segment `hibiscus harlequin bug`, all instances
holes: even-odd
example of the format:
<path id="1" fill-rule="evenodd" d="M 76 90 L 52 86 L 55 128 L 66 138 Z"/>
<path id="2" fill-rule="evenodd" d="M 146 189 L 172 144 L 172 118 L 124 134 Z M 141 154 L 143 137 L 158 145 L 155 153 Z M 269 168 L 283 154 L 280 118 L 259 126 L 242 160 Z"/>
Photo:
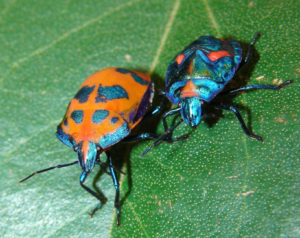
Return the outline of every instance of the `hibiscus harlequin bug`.
<path id="1" fill-rule="evenodd" d="M 102 198 L 95 192 L 84 184 L 87 176 L 92 170 L 96 164 L 101 165 L 106 164 L 109 168 L 110 173 L 116 191 L 115 202 L 115 206 L 117 214 L 117 224 L 120 224 L 119 190 L 119 185 L 117 177 L 116 169 L 113 165 L 109 149 L 118 142 L 133 142 L 145 139 L 156 139 L 159 137 L 150 133 L 145 133 L 134 136 L 128 136 L 133 128 L 147 115 L 153 115 L 157 112 L 151 112 L 145 116 L 146 111 L 151 103 L 153 95 L 153 84 L 148 76 L 144 74 L 126 69 L 120 68 L 106 68 L 95 73 L 86 79 L 70 103 L 62 122 L 58 125 L 56 135 L 65 145 L 74 149 L 78 156 L 78 160 L 71 163 L 54 166 L 49 168 L 36 171 L 19 182 L 22 182 L 39 173 L 45 172 L 52 169 L 66 167 L 79 163 L 83 171 L 80 177 L 80 185 L 88 192 L 100 201 L 100 204 L 92 211 L 92 215 L 103 203 Z M 107 158 L 107 163 L 100 162 L 99 155 L 105 151 Z M 176 140 L 168 140 L 169 143 Z"/>
<path id="2" fill-rule="evenodd" d="M 262 137 L 254 134 L 248 129 L 237 108 L 232 105 L 227 105 L 223 103 L 217 103 L 212 101 L 217 97 L 222 97 L 256 89 L 263 89 L 278 90 L 293 82 L 290 79 L 277 86 L 273 85 L 249 85 L 225 92 L 221 92 L 237 71 L 242 66 L 248 62 L 252 54 L 253 46 L 260 35 L 258 32 L 250 44 L 246 57 L 242 60 L 242 50 L 238 42 L 231 40 L 221 40 L 211 36 L 203 36 L 193 42 L 182 51 L 176 55 L 169 65 L 166 74 L 165 90 L 161 94 L 165 95 L 172 104 L 177 105 L 177 107 L 168 111 L 162 116 L 165 133 L 147 148 L 141 156 L 145 155 L 152 147 L 158 145 L 164 138 L 168 137 L 179 124 L 183 121 L 191 127 L 196 127 L 201 121 L 203 103 L 222 110 L 232 111 L 237 118 L 243 130 L 247 136 L 262 141 Z M 171 128 L 168 127 L 166 120 L 167 116 L 181 113 L 182 118 L 176 125 Z"/>

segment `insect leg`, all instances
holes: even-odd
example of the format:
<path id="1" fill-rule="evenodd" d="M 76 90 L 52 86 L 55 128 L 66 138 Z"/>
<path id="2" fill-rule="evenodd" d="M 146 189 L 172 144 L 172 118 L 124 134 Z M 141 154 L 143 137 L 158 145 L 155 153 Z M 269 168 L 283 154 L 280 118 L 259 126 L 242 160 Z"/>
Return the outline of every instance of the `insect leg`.
<path id="1" fill-rule="evenodd" d="M 180 107 L 178 107 L 167 112 L 162 116 L 163 120 L 163 123 L 165 132 L 161 135 L 160 136 L 152 133 L 144 133 L 137 135 L 133 136 L 129 136 L 122 140 L 123 143 L 127 143 L 136 142 L 147 139 L 151 139 L 156 140 L 139 156 L 142 157 L 147 153 L 148 153 L 153 146 L 157 146 L 158 145 L 163 141 L 170 143 L 181 140 L 185 139 L 189 136 L 188 135 L 184 135 L 179 137 L 174 138 L 170 138 L 170 134 L 180 125 L 183 120 L 182 119 L 170 128 L 168 126 L 166 120 L 167 117 L 175 114 L 179 113 L 180 109 Z"/>
<path id="2" fill-rule="evenodd" d="M 120 225 L 120 211 L 119 200 L 120 192 L 119 183 L 117 177 L 117 173 L 116 175 L 115 170 L 112 164 L 112 161 L 110 153 L 108 151 L 104 152 L 106 153 L 108 161 L 110 172 L 110 173 L 112 177 L 114 186 L 116 190 L 115 201 L 115 205 L 117 217 L 117 225 Z"/>
<path id="3" fill-rule="evenodd" d="M 273 90 L 279 90 L 283 88 L 287 85 L 291 84 L 294 81 L 290 80 L 288 80 L 284 82 L 277 86 L 278 85 L 247 85 L 243 87 L 225 92 L 221 94 L 223 96 L 232 95 L 247 91 L 258 90 L 256 89 Z"/>
<path id="4" fill-rule="evenodd" d="M 130 136 L 127 137 L 122 140 L 121 143 L 129 143 L 138 142 L 143 140 L 150 139 L 155 140 L 161 137 L 161 134 L 160 136 L 153 133 L 151 133 L 145 132 L 147 133 L 142 133 L 138 135 Z M 175 142 L 176 141 L 181 140 L 186 138 L 186 136 L 183 136 L 175 138 L 169 138 L 165 136 L 164 137 L 161 141 L 165 141 L 169 143 Z M 173 128 L 172 126 L 173 130 L 169 130 L 165 133 L 163 135 L 167 134 L 168 136 L 178 125 Z"/>
<path id="5" fill-rule="evenodd" d="M 84 184 L 86 178 L 88 174 L 84 171 L 83 171 L 80 177 L 80 184 L 82 187 L 83 188 L 97 199 L 100 201 L 100 202 L 96 208 L 94 208 L 90 214 L 91 216 L 92 217 L 97 210 L 101 208 L 102 204 L 104 203 L 102 198 L 94 191 L 85 185 Z"/>
<path id="6" fill-rule="evenodd" d="M 166 117 L 176 114 L 180 111 L 180 107 L 171 110 L 167 112 L 162 116 L 165 133 L 164 134 L 159 136 L 153 133 L 143 133 L 138 135 L 130 136 L 129 136 L 122 140 L 122 142 L 127 143 L 136 142 L 147 139 L 152 139 L 162 141 L 166 141 L 170 143 L 180 140 L 187 138 L 185 137 L 187 136 L 182 136 L 177 138 L 173 138 L 173 139 L 168 137 L 171 132 L 172 134 L 173 130 L 182 122 L 179 122 L 174 126 L 170 129 L 169 129 L 166 121 Z"/>
<path id="7" fill-rule="evenodd" d="M 250 137 L 257 140 L 262 141 L 263 141 L 263 138 L 260 136 L 256 135 L 251 132 L 250 131 L 247 127 L 242 117 L 237 108 L 231 105 L 226 105 L 221 104 L 217 105 L 213 105 L 217 108 L 224 110 L 232 111 L 234 113 L 238 120 L 245 134 Z"/>
<path id="8" fill-rule="evenodd" d="M 168 133 L 169 135 L 172 131 L 171 132 L 168 128 L 168 125 L 166 119 L 167 117 L 172 115 L 177 114 L 180 112 L 181 108 L 179 106 L 178 108 L 172 109 L 169 111 L 168 111 L 162 116 L 163 122 L 165 133 L 170 132 Z M 174 130 L 176 128 L 175 126 Z"/>
<path id="9" fill-rule="evenodd" d="M 106 168 L 110 165 L 106 163 L 99 160 L 96 160 L 95 163 L 99 165 L 99 166 L 103 168 L 104 167 Z M 125 176 L 126 174 L 126 173 L 112 165 L 110 166 L 120 173 L 124 174 Z M 110 175 L 110 173 L 106 171 L 105 172 Z"/>
<path id="10" fill-rule="evenodd" d="M 143 119 L 144 120 L 146 120 L 157 114 L 159 114 L 164 108 L 167 103 L 167 101 L 165 97 L 162 97 L 160 104 L 153 110 L 147 113 L 146 114 Z M 163 94 L 163 92 L 160 93 Z"/>
<path id="11" fill-rule="evenodd" d="M 138 135 L 128 136 L 120 142 L 125 143 L 127 143 L 138 142 L 142 140 L 151 139 L 157 139 L 158 137 L 157 135 L 153 133 L 148 133 L 149 132 L 145 133 L 142 133 Z"/>
<path id="12" fill-rule="evenodd" d="M 173 142 L 181 140 L 188 138 L 188 135 L 184 135 L 176 138 L 170 138 L 170 134 L 183 122 L 183 119 L 179 119 L 181 120 L 179 121 L 169 129 L 166 130 L 164 134 L 160 135 L 139 157 L 142 157 L 151 150 L 151 148 L 160 144 L 161 142 L 162 141 L 166 141 L 170 143 Z"/>
<path id="13" fill-rule="evenodd" d="M 262 35 L 258 32 L 258 34 L 257 32 L 250 44 L 248 48 L 247 53 L 244 60 L 243 61 L 241 66 L 240 67 L 248 62 L 251 57 L 253 53 L 254 45 L 259 37 Z"/>
<path id="14" fill-rule="evenodd" d="M 37 171 L 31 174 L 25 178 L 19 181 L 21 183 L 25 181 L 30 178 L 36 174 L 42 173 L 53 169 L 66 167 L 69 166 L 73 165 L 78 163 L 78 161 L 75 161 L 71 163 L 58 165 L 44 169 Z"/>

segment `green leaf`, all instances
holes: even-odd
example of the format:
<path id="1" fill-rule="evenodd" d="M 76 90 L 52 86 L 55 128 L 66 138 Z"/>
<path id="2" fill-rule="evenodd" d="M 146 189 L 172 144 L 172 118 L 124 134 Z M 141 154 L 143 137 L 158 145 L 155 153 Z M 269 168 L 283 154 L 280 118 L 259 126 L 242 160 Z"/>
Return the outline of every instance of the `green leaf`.
<path id="1" fill-rule="evenodd" d="M 27 1 L 1 0 L 0 5 L 0 93 L 0 136 L 1 140 L 0 163 L 1 169 L 0 196 L 1 237 L 213 237 L 300 237 L 299 222 L 299 185 L 299 106 L 298 80 L 300 71 L 299 58 L 299 1 L 229 1 L 213 0 L 191 1 L 170 0 L 130 1 Z M 57 140 L 54 134 L 70 100 L 86 77 L 98 70 L 110 66 L 118 66 L 150 72 L 157 89 L 163 89 L 166 68 L 175 54 L 201 35 L 213 35 L 218 37 L 235 39 L 247 45 L 258 30 L 263 34 L 255 46 L 257 60 L 249 72 L 241 71 L 233 81 L 246 81 L 250 84 L 276 84 L 282 81 L 291 79 L 295 82 L 278 92 L 268 91 L 249 92 L 235 97 L 233 103 L 240 106 L 242 114 L 255 133 L 265 137 L 263 143 L 251 139 L 244 135 L 234 115 L 227 111 L 211 125 L 204 121 L 194 130 L 183 124 L 175 131 L 175 137 L 190 132 L 190 139 L 171 144 L 163 143 L 141 158 L 137 157 L 150 145 L 149 141 L 130 146 L 119 146 L 113 151 L 114 163 L 122 165 L 127 175 L 120 177 L 122 207 L 121 226 L 117 228 L 114 206 L 114 189 L 110 176 L 94 171 L 88 178 L 87 184 L 91 186 L 94 182 L 108 200 L 92 219 L 88 214 L 98 202 L 78 185 L 81 168 L 77 165 L 40 174 L 21 184 L 17 181 L 37 170 L 60 164 L 69 163 L 76 160 L 76 154 Z M 164 130 L 161 121 L 157 120 L 157 129 L 153 121 L 138 129 L 146 132 L 150 127 L 160 133 Z M 160 99 L 156 93 L 156 102 Z"/>

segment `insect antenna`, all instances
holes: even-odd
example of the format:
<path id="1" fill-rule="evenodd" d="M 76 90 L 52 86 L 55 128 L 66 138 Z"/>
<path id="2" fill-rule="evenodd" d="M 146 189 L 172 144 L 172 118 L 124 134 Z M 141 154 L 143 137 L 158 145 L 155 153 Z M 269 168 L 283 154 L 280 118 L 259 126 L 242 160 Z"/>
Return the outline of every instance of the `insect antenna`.
<path id="1" fill-rule="evenodd" d="M 37 171 L 31 174 L 25 178 L 19 181 L 19 183 L 21 183 L 27 180 L 33 176 L 37 174 L 45 172 L 53 169 L 67 167 L 67 166 L 71 166 L 78 163 L 78 161 L 75 161 L 71 163 L 58 165 L 44 169 Z"/>

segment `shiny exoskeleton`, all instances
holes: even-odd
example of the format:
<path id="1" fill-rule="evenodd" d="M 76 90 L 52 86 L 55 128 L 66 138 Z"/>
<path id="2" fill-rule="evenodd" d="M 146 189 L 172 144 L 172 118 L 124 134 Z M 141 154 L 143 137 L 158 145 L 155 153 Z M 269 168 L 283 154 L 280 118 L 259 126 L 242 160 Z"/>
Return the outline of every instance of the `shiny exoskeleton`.
<path id="1" fill-rule="evenodd" d="M 211 36 L 203 36 L 192 43 L 174 57 L 168 67 L 166 75 L 165 90 L 160 93 L 165 95 L 172 104 L 177 105 L 177 107 L 165 113 L 162 117 L 165 131 L 165 134 L 155 141 L 142 155 L 146 154 L 150 150 L 152 146 L 158 145 L 162 139 L 168 137 L 179 124 L 183 121 L 191 127 L 195 127 L 200 123 L 202 114 L 202 108 L 204 104 L 224 110 L 230 110 L 235 114 L 243 130 L 247 136 L 262 141 L 262 137 L 254 134 L 248 129 L 241 116 L 237 108 L 232 105 L 228 105 L 224 103 L 217 103 L 211 102 L 217 97 L 222 97 L 256 89 L 265 89 L 278 90 L 291 83 L 291 79 L 277 86 L 273 85 L 249 85 L 236 89 L 224 92 L 222 91 L 227 84 L 233 77 L 239 68 L 249 61 L 253 51 L 253 47 L 260 34 L 258 32 L 250 44 L 247 54 L 243 60 L 242 55 L 242 50 L 238 42 L 231 40 L 221 40 Z M 170 128 L 167 126 L 166 117 L 180 113 L 182 118 L 177 124 Z"/>
<path id="2" fill-rule="evenodd" d="M 80 185 L 88 192 L 98 199 L 101 203 L 93 210 L 91 215 L 102 206 L 103 202 L 101 197 L 95 191 L 83 184 L 87 176 L 92 170 L 96 164 L 108 166 L 116 191 L 115 202 L 115 206 L 117 214 L 117 224 L 120 224 L 119 192 L 120 192 L 116 169 L 113 165 L 109 151 L 112 146 L 120 142 L 132 142 L 147 139 L 154 139 L 158 137 L 150 133 L 144 133 L 134 136 L 129 136 L 132 130 L 143 118 L 152 101 L 153 93 L 153 84 L 148 76 L 139 72 L 121 68 L 106 68 L 95 73 L 86 79 L 79 89 L 79 90 L 69 104 L 68 108 L 62 122 L 58 125 L 56 134 L 59 140 L 72 149 L 77 153 L 78 160 L 68 164 L 64 164 L 55 166 L 35 172 L 19 182 L 27 180 L 35 174 L 45 172 L 52 169 L 70 166 L 79 163 L 82 169 L 82 173 L 80 177 Z M 106 163 L 101 162 L 99 157 L 102 152 L 106 152 L 107 158 Z M 151 111 L 148 115 L 155 115 Z"/>

